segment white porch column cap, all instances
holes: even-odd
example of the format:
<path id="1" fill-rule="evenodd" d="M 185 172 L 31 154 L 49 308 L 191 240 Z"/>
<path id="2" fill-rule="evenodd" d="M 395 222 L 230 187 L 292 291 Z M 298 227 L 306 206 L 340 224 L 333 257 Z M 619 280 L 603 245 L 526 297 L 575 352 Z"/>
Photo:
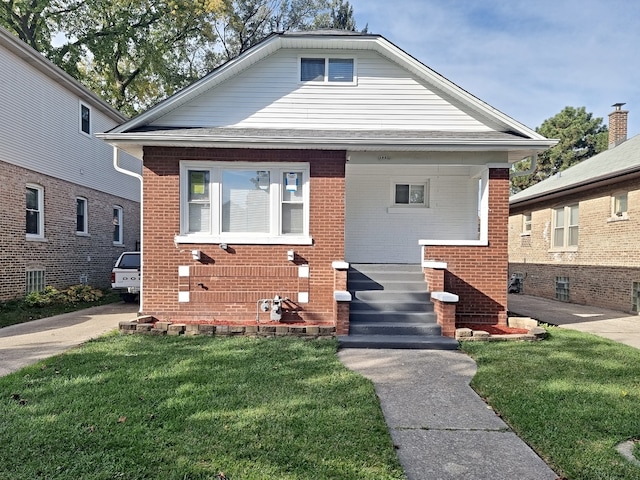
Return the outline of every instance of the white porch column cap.
<path id="1" fill-rule="evenodd" d="M 344 261 L 333 261 L 332 264 L 332 268 L 336 270 L 345 270 L 349 269 L 349 263 Z"/>
<path id="2" fill-rule="evenodd" d="M 455 303 L 459 302 L 459 296 L 448 292 L 432 292 L 431 294 L 431 298 L 442 302 L 451 303 Z"/>
<path id="3" fill-rule="evenodd" d="M 346 291 L 334 291 L 334 299 L 339 302 L 351 302 L 352 298 L 352 296 L 350 292 Z"/>
<path id="4" fill-rule="evenodd" d="M 442 262 L 426 260 L 422 262 L 422 267 L 424 268 L 439 269 L 446 270 L 447 268 L 447 264 L 446 262 Z"/>

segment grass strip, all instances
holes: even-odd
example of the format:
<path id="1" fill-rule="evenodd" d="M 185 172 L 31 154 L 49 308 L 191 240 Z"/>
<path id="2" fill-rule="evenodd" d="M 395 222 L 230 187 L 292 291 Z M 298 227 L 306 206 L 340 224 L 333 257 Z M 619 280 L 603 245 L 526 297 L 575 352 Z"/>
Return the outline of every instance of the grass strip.
<path id="1" fill-rule="evenodd" d="M 120 297 L 116 294 L 110 291 L 106 291 L 100 299 L 88 302 L 84 301 L 80 301 L 71 303 L 56 304 L 39 307 L 27 305 L 23 299 L 18 299 L 0 302 L 0 328 L 66 313 L 80 310 L 96 306 L 119 302 L 121 301 Z"/>
<path id="2" fill-rule="evenodd" d="M 640 350 L 589 334 L 558 328 L 549 328 L 550 339 L 540 342 L 464 342 L 462 348 L 477 361 L 478 371 L 472 381 L 472 387 L 502 416 L 504 420 L 556 470 L 570 480 L 627 480 L 640 479 L 640 470 L 622 457 L 616 450 L 616 446 L 623 441 L 640 437 Z"/>
<path id="3" fill-rule="evenodd" d="M 335 340 L 306 341 L 288 338 L 254 339 L 250 338 L 164 337 L 110 335 L 0 379 L 0 445 L 0 478 L 23 479 L 217 479 L 222 471 L 229 480 L 276 479 L 404 479 L 371 381 L 345 368 L 337 358 Z"/>

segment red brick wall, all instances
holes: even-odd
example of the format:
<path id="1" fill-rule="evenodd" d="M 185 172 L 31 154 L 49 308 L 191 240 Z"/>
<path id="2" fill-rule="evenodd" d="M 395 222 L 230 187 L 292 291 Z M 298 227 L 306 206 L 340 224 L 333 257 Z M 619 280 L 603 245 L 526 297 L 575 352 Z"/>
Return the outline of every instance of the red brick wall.
<path id="1" fill-rule="evenodd" d="M 138 203 L 64 181 L 7 163 L 0 162 L 0 204 L 3 208 L 0 235 L 0 300 L 22 297 L 25 293 L 27 270 L 45 270 L 45 284 L 60 288 L 80 283 L 81 277 L 86 277 L 88 284 L 97 287 L 106 288 L 110 286 L 110 272 L 118 256 L 126 249 L 133 250 L 139 240 L 140 220 Z M 27 241 L 25 231 L 25 189 L 27 183 L 37 184 L 44 188 L 44 241 Z M 89 236 L 76 236 L 76 196 L 88 199 L 88 220 Z M 125 243 L 124 247 L 113 246 L 112 239 L 113 230 L 112 217 L 114 204 L 123 207 L 124 226 L 123 230 Z"/>
<path id="2" fill-rule="evenodd" d="M 426 246 L 424 259 L 448 263 L 444 281 L 444 290 L 459 296 L 460 300 L 456 307 L 456 322 L 474 322 L 506 324 L 508 265 L 507 229 L 509 210 L 508 204 L 509 186 L 509 170 L 502 169 L 490 169 L 489 180 L 489 197 L 488 246 Z"/>
<path id="3" fill-rule="evenodd" d="M 255 322 L 257 301 L 263 298 L 272 298 L 276 295 L 292 298 L 285 306 L 283 321 L 301 321 L 315 323 L 334 323 L 334 272 L 330 262 L 344 259 L 344 187 L 345 151 L 218 149 L 148 147 L 144 153 L 144 225 L 143 276 L 144 287 L 143 312 L 159 319 L 177 321 L 210 321 Z M 311 246 L 289 245 L 230 245 L 226 252 L 216 244 L 174 244 L 174 236 L 180 233 L 179 202 L 179 160 L 275 162 L 310 162 L 310 233 L 314 241 Z M 178 278 L 178 266 L 192 265 L 190 278 Z M 309 291 L 309 303 L 295 304 L 297 291 Z M 310 278 L 298 278 L 298 265 L 309 264 Z M 178 302 L 178 290 L 190 291 L 190 302 Z M 201 249 L 203 261 L 199 262 L 191 259 L 191 249 Z M 287 261 L 287 250 L 296 251 L 295 262 Z M 261 314 L 261 321 L 269 322 L 269 313 Z"/>

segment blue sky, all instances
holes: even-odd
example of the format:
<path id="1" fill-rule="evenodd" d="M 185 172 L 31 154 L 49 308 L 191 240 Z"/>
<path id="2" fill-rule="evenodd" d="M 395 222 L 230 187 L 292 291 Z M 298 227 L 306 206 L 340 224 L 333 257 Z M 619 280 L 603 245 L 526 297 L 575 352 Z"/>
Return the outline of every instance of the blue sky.
<path id="1" fill-rule="evenodd" d="M 565 106 L 584 107 L 607 124 L 613 103 L 626 102 L 625 109 L 629 110 L 628 137 L 640 134 L 640 0 L 351 0 L 358 30 L 368 24 L 369 32 L 381 35 L 429 67 L 492 106 L 532 128 L 561 111 Z"/>

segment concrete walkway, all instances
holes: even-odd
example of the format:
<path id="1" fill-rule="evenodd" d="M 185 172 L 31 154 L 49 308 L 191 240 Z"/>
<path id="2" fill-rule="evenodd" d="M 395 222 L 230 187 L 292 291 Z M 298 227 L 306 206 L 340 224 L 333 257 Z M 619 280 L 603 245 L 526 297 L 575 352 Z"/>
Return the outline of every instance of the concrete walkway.
<path id="1" fill-rule="evenodd" d="M 63 352 L 86 341 L 118 328 L 118 323 L 122 320 L 130 320 L 135 318 L 139 307 L 137 304 L 116 303 L 96 307 L 6 327 L 0 329 L 0 376 L 6 375 L 38 361 Z"/>
<path id="2" fill-rule="evenodd" d="M 460 351 L 344 349 L 337 353 L 341 361 L 350 369 L 360 373 L 374 382 L 375 388 L 400 461 L 409 480 L 438 480 L 453 479 L 476 480 L 555 480 L 557 476 L 482 400 L 468 385 L 476 371 L 476 363 Z"/>
<path id="3" fill-rule="evenodd" d="M 640 349 L 640 316 L 612 310 L 557 301 L 528 295 L 516 294 L 509 294 L 508 299 L 508 307 L 510 314 L 534 318 L 538 321 L 555 325 L 566 328 L 594 334 Z"/>

